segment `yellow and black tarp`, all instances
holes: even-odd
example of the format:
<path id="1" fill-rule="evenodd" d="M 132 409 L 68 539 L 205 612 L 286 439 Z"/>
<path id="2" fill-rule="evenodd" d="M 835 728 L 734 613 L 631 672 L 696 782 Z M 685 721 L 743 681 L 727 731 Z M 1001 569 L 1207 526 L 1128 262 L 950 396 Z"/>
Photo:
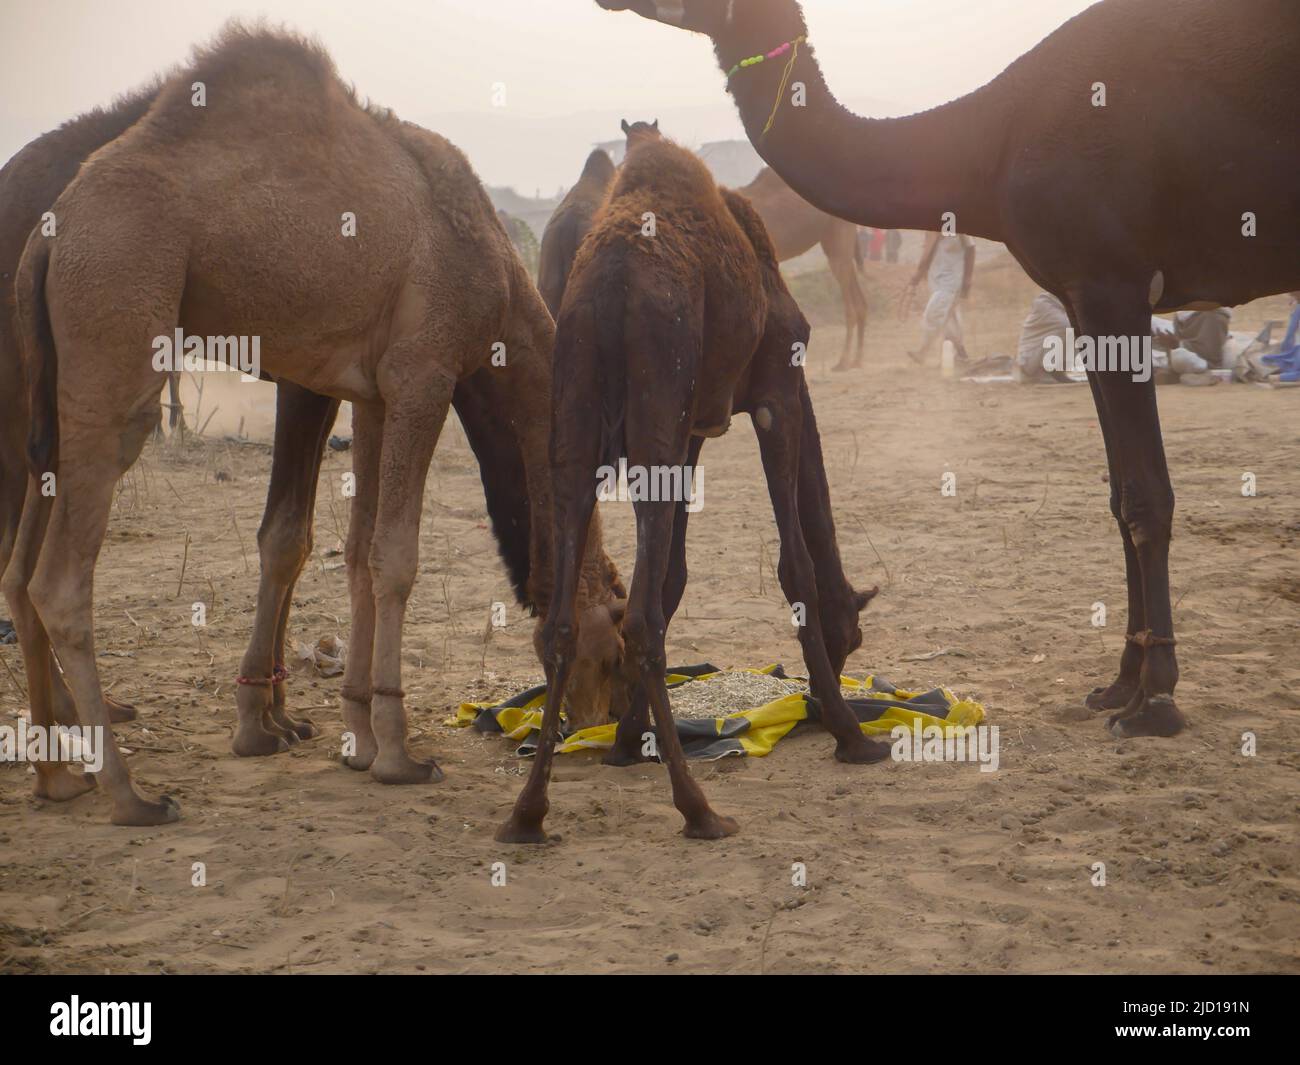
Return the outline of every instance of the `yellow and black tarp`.
<path id="1" fill-rule="evenodd" d="M 779 740 L 802 722 L 820 718 L 820 704 L 811 694 L 793 693 L 756 708 L 738 711 L 713 719 L 677 719 L 674 723 L 688 759 L 714 760 L 730 755 L 764 757 Z M 860 680 L 842 675 L 841 684 L 847 704 L 856 714 L 865 735 L 888 736 L 896 726 L 938 728 L 944 732 L 979 724 L 984 718 L 984 708 L 973 700 L 959 698 L 945 687 L 916 691 L 904 689 L 881 677 L 870 675 Z M 537 685 L 499 703 L 465 702 L 447 723 L 459 727 L 471 726 L 484 733 L 499 733 L 519 741 L 519 756 L 534 754 L 546 696 L 546 685 Z M 588 749 L 607 749 L 613 745 L 616 724 L 610 723 L 565 734 L 559 753 Z M 690 683 L 707 682 L 725 672 L 706 662 L 699 665 L 669 668 L 665 680 L 669 690 Z M 779 664 L 749 671 L 790 679 Z"/>

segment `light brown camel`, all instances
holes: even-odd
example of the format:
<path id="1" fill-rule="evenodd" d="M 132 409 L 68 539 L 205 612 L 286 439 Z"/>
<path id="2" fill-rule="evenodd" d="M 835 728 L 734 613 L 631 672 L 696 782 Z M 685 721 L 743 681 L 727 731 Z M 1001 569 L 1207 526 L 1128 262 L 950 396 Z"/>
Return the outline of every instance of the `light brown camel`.
<path id="1" fill-rule="evenodd" d="M 709 36 L 752 144 L 795 191 L 821 209 L 861 225 L 958 232 L 1004 242 L 1034 281 L 1063 302 L 1077 331 L 1119 366 L 1088 373 L 1107 455 L 1113 514 L 1122 534 L 1128 590 L 1127 637 L 1116 680 L 1087 697 L 1090 708 L 1115 710 L 1107 725 L 1116 736 L 1175 735 L 1186 725 L 1173 697 L 1178 675 L 1167 572 L 1174 505 L 1151 378 L 1130 370 L 1149 338 L 1151 312 L 1238 304 L 1300 286 L 1300 137 L 1300 23 L 1292 0 L 1103 0 L 1071 19 L 986 86 L 961 99 L 907 119 L 869 120 L 852 114 L 832 97 L 813 54 L 800 5 L 793 0 L 596 0 L 607 9 L 627 10 Z"/>
<path id="2" fill-rule="evenodd" d="M 356 486 L 347 553 L 354 626 L 343 693 L 344 721 L 357 746 L 348 763 L 389 784 L 428 781 L 439 775 L 435 764 L 415 760 L 406 749 L 400 653 L 403 613 L 416 572 L 420 511 L 426 471 L 448 408 L 460 392 L 468 409 L 482 407 L 466 424 L 472 442 L 486 431 L 519 436 L 510 485 L 488 485 L 489 512 L 512 519 L 497 529 L 514 577 L 527 557 L 528 593 L 543 615 L 549 607 L 550 537 L 523 527 L 520 495 L 532 516 L 550 513 L 550 487 L 545 471 L 552 323 L 463 155 L 441 138 L 358 103 L 321 50 L 296 38 L 233 26 L 163 88 L 146 116 L 89 160 L 57 201 L 58 240 L 31 235 L 15 286 L 32 403 L 29 457 L 32 478 L 56 475 L 53 498 L 29 490 L 5 591 L 23 583 L 67 673 L 82 723 L 104 729 L 104 780 L 116 823 L 153 824 L 176 819 L 176 805 L 139 796 L 113 741 L 95 663 L 91 611 L 92 579 L 116 480 L 140 452 L 163 379 L 152 369 L 152 338 L 171 334 L 259 336 L 264 373 L 315 394 L 319 411 L 341 397 L 354 402 Z M 295 537 L 265 536 L 257 631 L 267 651 L 245 656 L 244 690 L 274 688 L 273 643 L 282 639 L 287 597 L 274 594 L 297 570 L 267 575 L 267 545 Z M 621 647 L 614 627 L 618 577 L 597 546 L 581 560 L 584 605 L 602 608 L 607 671 Z M 189 98 L 195 80 L 205 84 L 208 104 L 201 114 Z M 260 173 L 257 184 L 239 180 L 251 165 Z M 266 662 L 262 673 L 249 672 L 250 658 Z M 304 510 L 301 486 L 292 509 Z"/>
<path id="3" fill-rule="evenodd" d="M 840 371 L 860 367 L 862 363 L 867 312 L 867 301 L 859 275 L 862 264 L 856 226 L 817 209 L 797 194 L 769 167 L 764 167 L 750 184 L 738 190 L 750 200 L 762 219 L 780 261 L 791 259 L 820 244 L 841 294 L 845 321 L 845 339 L 840 359 L 832 370 Z M 854 355 L 850 361 L 850 348 L 856 336 Z"/>
<path id="4" fill-rule="evenodd" d="M 625 458 L 630 468 L 668 474 L 677 497 L 634 501 L 638 555 L 623 627 L 627 681 L 635 687 L 632 707 L 618 725 L 623 743 L 640 741 L 647 697 L 687 837 L 715 839 L 737 831 L 735 820 L 716 814 L 686 768 L 664 683 L 666 627 L 685 585 L 685 501 L 703 441 L 726 432 L 734 411 L 752 415 L 781 541 L 778 575 L 788 599 L 807 611 L 799 636 L 823 721 L 836 739 L 836 757 L 854 763 L 887 758 L 890 746 L 867 740 L 839 691 L 839 668 L 862 639 L 857 614 L 871 596 L 853 592 L 840 568 L 800 351 L 809 338 L 808 324 L 785 287 L 761 222 L 744 197 L 720 191 L 696 155 L 667 141 L 648 139 L 630 150 L 592 232 L 579 249 L 556 327 L 552 445 L 555 511 L 555 602 L 543 629 L 548 691 L 536 761 L 498 840 L 519 843 L 543 842 L 547 786 L 558 729 L 558 712 L 575 650 L 574 600 L 588 524 L 596 502 L 600 466 L 612 467 Z M 654 232 L 644 230 L 652 213 Z"/>

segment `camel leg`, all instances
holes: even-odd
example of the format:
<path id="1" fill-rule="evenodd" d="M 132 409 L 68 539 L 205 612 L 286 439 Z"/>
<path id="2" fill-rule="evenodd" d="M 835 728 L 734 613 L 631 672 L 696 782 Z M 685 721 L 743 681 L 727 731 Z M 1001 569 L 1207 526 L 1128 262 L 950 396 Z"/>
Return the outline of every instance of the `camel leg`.
<path id="1" fill-rule="evenodd" d="M 858 616 L 878 591 L 876 587 L 864 593 L 855 590 L 844 573 L 838 546 L 819 433 L 805 378 L 801 375 L 799 384 L 800 438 L 798 453 L 798 502 L 799 524 L 813 562 L 820 606 L 819 615 L 827 654 L 837 682 L 849 655 L 861 645 L 861 633 Z"/>
<path id="2" fill-rule="evenodd" d="M 868 315 L 868 305 L 865 293 L 856 267 L 851 266 L 850 285 L 850 292 L 854 305 L 856 344 L 853 368 L 861 367 L 864 357 L 865 331 Z"/>
<path id="3" fill-rule="evenodd" d="M 1134 382 L 1131 374 L 1117 370 L 1091 373 L 1096 382 L 1097 411 L 1105 435 L 1118 461 L 1118 517 L 1131 539 L 1136 566 L 1126 564 L 1130 602 L 1130 637 L 1125 655 L 1135 646 L 1143 654 L 1137 689 L 1125 708 L 1108 720 L 1108 728 L 1119 737 L 1146 735 L 1173 736 L 1187 724 L 1172 697 L 1178 678 L 1168 580 L 1168 558 L 1174 503 L 1161 435 L 1154 381 Z M 1091 288 L 1072 294 L 1072 301 L 1084 334 L 1093 337 L 1143 338 L 1150 334 L 1150 310 L 1145 291 L 1135 286 L 1130 290 Z M 1134 613 L 1141 619 L 1142 629 L 1133 633 Z M 1112 495 L 1116 492 L 1115 475 L 1112 471 Z M 1133 584 L 1136 576 L 1140 591 L 1135 594 Z"/>
<path id="4" fill-rule="evenodd" d="M 840 291 L 845 324 L 845 334 L 841 357 L 833 367 L 833 371 L 843 371 L 851 369 L 850 352 L 857 315 L 852 290 L 856 283 L 855 270 L 851 255 L 847 260 L 839 257 L 832 258 L 828 253 L 829 264 Z"/>
<path id="5" fill-rule="evenodd" d="M 27 692 L 33 725 L 52 730 L 56 724 L 73 725 L 78 723 L 74 705 L 66 712 L 67 720 L 60 716 L 54 685 L 61 682 L 47 635 L 27 591 L 37 558 L 47 516 L 38 502 L 40 498 L 35 480 L 31 479 L 26 491 L 32 505 L 21 507 L 17 515 L 6 513 L 6 528 L 0 531 L 0 571 L 4 576 L 4 594 L 9 605 L 27 676 Z M 56 801 L 65 801 L 92 789 L 95 783 L 93 775 L 73 773 L 64 762 L 48 761 L 35 763 L 34 795 Z"/>
<path id="6" fill-rule="evenodd" d="M 735 820 L 715 813 L 700 786 L 690 773 L 675 726 L 665 682 L 665 640 L 667 624 L 662 605 L 673 533 L 672 526 L 676 507 L 672 501 L 638 501 L 634 503 L 636 513 L 637 556 L 623 628 L 627 664 L 639 673 L 639 683 L 647 692 L 656 728 L 659 750 L 668 768 L 674 804 L 684 818 L 683 834 L 689 838 L 716 839 L 735 834 L 740 828 Z M 684 461 L 687 451 L 684 440 L 675 458 L 677 463 Z M 673 463 L 646 462 L 646 468 Z"/>
<path id="7" fill-rule="evenodd" d="M 313 511 L 324 439 L 337 412 L 338 402 L 282 381 L 277 386 L 277 411 L 272 468 L 265 513 L 257 536 L 261 562 L 257 606 L 250 642 L 240 666 L 241 677 L 255 682 L 237 685 L 238 723 L 231 749 L 239 756 L 274 754 L 299 740 L 318 734 L 310 721 L 295 721 L 284 711 L 284 683 L 260 683 L 282 677 L 284 640 L 294 585 L 310 553 Z"/>
<path id="8" fill-rule="evenodd" d="M 185 427 L 183 409 L 180 397 L 180 372 L 173 372 L 168 374 L 169 414 L 169 430 L 174 432 Z"/>
<path id="9" fill-rule="evenodd" d="M 763 382 L 755 382 L 754 422 L 780 539 L 779 578 L 789 603 L 804 605 L 804 624 L 799 627 L 799 637 L 812 688 L 821 706 L 822 722 L 836 739 L 835 756 L 839 761 L 858 764 L 875 762 L 890 757 L 891 746 L 865 738 L 857 720 L 841 695 L 838 671 L 832 666 L 821 621 L 822 612 L 818 592 L 818 575 L 802 530 L 799 511 L 799 444 L 802 432 L 802 413 L 798 398 L 797 383 L 789 381 L 789 374 L 784 372 L 766 388 Z"/>
<path id="10" fill-rule="evenodd" d="M 1131 531 L 1121 512 L 1122 463 L 1123 457 L 1114 441 L 1109 418 L 1100 416 L 1106 403 L 1098 375 L 1090 373 L 1088 380 L 1099 418 L 1107 459 L 1111 511 L 1121 533 L 1125 562 L 1127 597 L 1127 629 L 1117 677 L 1108 687 L 1095 687 L 1085 698 L 1085 705 L 1094 711 L 1120 709 L 1127 706 L 1139 692 L 1139 679 L 1144 655 L 1142 649 L 1132 640 L 1135 634 L 1145 629 L 1145 612 L 1142 594 L 1142 581 L 1137 552 Z M 1084 335 L 1077 316 L 1071 308 L 1068 314 L 1077 334 Z"/>
<path id="11" fill-rule="evenodd" d="M 576 599 L 592 516 L 596 502 L 596 471 L 599 465 L 599 437 L 583 432 L 581 424 L 567 426 L 574 437 L 572 449 L 561 452 L 567 456 L 553 471 L 553 523 L 554 579 L 552 598 L 542 632 L 543 652 L 547 694 L 537 752 L 526 781 L 509 816 L 495 834 L 497 842 L 541 844 L 548 839 L 542 825 L 549 808 L 547 792 L 567 680 L 578 646 Z M 594 379 L 582 383 L 591 389 L 595 384 Z"/>
<path id="12" fill-rule="evenodd" d="M 369 771 L 379 750 L 371 723 L 371 678 L 375 625 L 375 606 L 369 559 L 372 546 L 378 498 L 379 464 L 383 430 L 383 405 L 376 403 L 353 403 L 352 471 L 355 478 L 355 495 L 351 502 L 345 560 L 349 583 L 351 614 L 351 629 L 340 697 L 344 730 L 351 738 L 356 752 L 341 758 L 345 765 L 358 771 Z"/>
<path id="13" fill-rule="evenodd" d="M 89 426 L 61 415 L 56 497 L 36 504 L 49 513 L 48 523 L 28 591 L 46 628 L 73 693 L 81 725 L 95 729 L 104 761 L 98 775 L 112 800 L 112 822 L 121 825 L 156 825 L 178 819 L 178 805 L 166 795 L 156 802 L 145 799 L 135 789 L 110 727 L 111 723 L 96 664 L 92 620 L 94 567 L 105 533 L 117 480 L 137 457 L 154 423 L 159 383 L 150 382 L 142 388 L 144 401 L 115 408 L 134 412 L 125 420 Z M 78 370 L 84 358 L 67 358 L 60 350 L 60 371 Z M 115 409 L 112 396 L 105 398 L 103 410 Z M 75 381 L 76 372 L 66 374 Z"/>
<path id="14" fill-rule="evenodd" d="M 628 710 L 618 722 L 614 743 L 603 759 L 603 765 L 626 766 L 651 760 L 642 755 L 645 734 L 650 730 L 649 695 L 643 683 L 637 682 L 632 691 Z M 665 624 L 670 624 L 684 594 L 687 581 L 686 534 L 689 516 L 684 499 L 676 505 L 673 522 L 672 542 L 662 598 Z M 693 469 L 697 466 L 705 438 L 692 436 L 686 464 Z"/>
<path id="15" fill-rule="evenodd" d="M 391 388 L 381 384 L 385 405 L 375 526 L 368 560 L 375 606 L 371 725 L 378 748 L 370 773 L 378 782 L 389 784 L 414 784 L 440 781 L 443 776 L 435 761 L 416 761 L 406 750 L 406 721 L 401 684 L 401 648 L 405 607 L 418 570 L 418 545 L 423 494 L 428 468 L 452 399 L 454 382 L 438 374 L 428 381 L 413 381 L 395 374 Z M 392 347 L 383 358 L 394 359 Z"/>

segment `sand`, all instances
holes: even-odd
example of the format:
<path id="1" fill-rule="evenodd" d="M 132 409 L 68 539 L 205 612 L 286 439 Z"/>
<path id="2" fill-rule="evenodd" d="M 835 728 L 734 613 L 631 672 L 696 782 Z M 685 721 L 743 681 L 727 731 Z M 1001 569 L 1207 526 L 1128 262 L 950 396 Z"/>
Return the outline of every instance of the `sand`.
<path id="1" fill-rule="evenodd" d="M 1123 558 L 1108 508 L 1101 441 L 1087 387 L 1018 388 L 949 384 L 905 361 L 914 326 L 897 324 L 880 293 L 903 279 L 875 263 L 867 367 L 832 376 L 841 334 L 835 317 L 815 332 L 810 371 L 845 564 L 856 583 L 883 588 L 864 616 L 865 644 L 847 667 L 910 685 L 945 684 L 984 703 L 1002 738 L 998 772 L 951 764 L 837 765 L 826 733 L 801 729 L 765 759 L 731 759 L 693 767 L 716 808 L 740 819 L 741 834 L 716 844 L 683 840 L 662 767 L 606 768 L 590 753 L 560 757 L 551 789 L 550 846 L 506 847 L 492 840 L 527 770 L 507 741 L 442 724 L 460 700 L 504 696 L 539 679 L 525 617 L 482 642 L 490 603 L 510 597 L 488 530 L 476 467 L 459 427 L 448 427 L 427 485 L 420 580 L 410 605 L 404 676 L 417 751 L 436 754 L 448 777 L 440 786 L 388 789 L 338 765 L 338 680 L 294 676 L 289 696 L 326 734 L 276 758 L 241 760 L 230 755 L 234 677 L 251 622 L 257 566 L 255 535 L 270 466 L 266 447 L 212 442 L 185 450 L 153 445 L 121 485 L 97 578 L 97 634 L 105 685 L 138 704 L 140 721 L 117 729 L 141 785 L 177 797 L 185 819 L 162 829 L 113 828 L 97 794 L 60 806 L 35 801 L 23 766 L 0 766 L 0 971 L 17 972 L 952 972 L 1223 972 L 1300 970 L 1300 765 L 1299 393 L 1244 386 L 1161 389 L 1161 412 L 1178 501 L 1171 573 L 1182 677 L 1177 696 L 1193 727 L 1176 739 L 1114 741 L 1081 701 L 1114 674 L 1124 626 Z M 776 661 L 803 670 L 775 573 L 776 537 L 749 423 L 705 447 L 706 505 L 691 521 L 689 590 L 669 634 L 669 660 L 741 667 Z M 322 474 L 314 559 L 298 584 L 290 638 L 305 643 L 349 632 L 346 581 L 336 555 L 348 514 L 339 486 L 349 455 L 329 452 Z M 1010 352 L 1033 290 L 1017 270 L 982 270 L 971 315 L 977 353 Z M 611 551 L 629 569 L 633 543 L 627 505 L 605 504 Z M 1283 315 L 1283 300 L 1243 308 L 1234 328 Z M 23 701 L 0 670 L 0 723 L 12 722 Z M 194 600 L 209 602 L 208 627 L 197 635 L 188 620 Z M 1242 473 L 1257 474 L 1258 496 L 1241 496 Z M 957 474 L 956 498 L 939 493 L 946 471 Z M 191 537 L 184 587 L 177 591 L 186 532 Z M 1106 628 L 1090 624 L 1096 602 L 1108 607 Z M 807 887 L 792 885 L 793 864 L 805 863 Z M 21 682 L 16 647 L 0 653 Z M 943 647 L 970 652 L 908 662 Z M 1257 755 L 1241 754 L 1244 733 L 1256 735 Z"/>

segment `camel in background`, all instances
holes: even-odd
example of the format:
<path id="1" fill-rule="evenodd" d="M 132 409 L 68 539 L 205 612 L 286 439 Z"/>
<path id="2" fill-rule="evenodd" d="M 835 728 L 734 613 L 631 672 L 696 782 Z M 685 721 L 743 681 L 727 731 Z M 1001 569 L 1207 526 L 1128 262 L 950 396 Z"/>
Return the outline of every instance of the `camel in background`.
<path id="1" fill-rule="evenodd" d="M 543 234 L 539 259 L 538 286 L 544 300 L 553 317 L 558 316 L 565 288 L 577 251 L 593 224 L 596 215 L 605 200 L 617 170 L 609 155 L 602 149 L 597 148 L 590 153 L 577 183 L 570 189 L 548 221 Z M 626 137 L 625 155 L 635 144 L 647 139 L 656 139 L 660 136 L 657 118 L 653 123 L 621 121 L 621 127 Z"/>
<path id="2" fill-rule="evenodd" d="M 160 90 L 147 115 L 88 160 L 57 200 L 58 240 L 32 233 L 14 285 L 31 401 L 28 460 L 33 479 L 55 473 L 58 490 L 51 499 L 29 490 L 5 584 L 6 595 L 28 595 L 68 675 L 81 724 L 102 727 L 105 782 L 117 824 L 158 824 L 179 816 L 174 801 L 150 801 L 137 792 L 113 739 L 95 661 L 91 615 L 93 574 L 117 479 L 137 457 L 153 425 L 161 379 L 151 366 L 151 338 L 172 333 L 260 336 L 263 371 L 304 402 L 326 428 L 339 398 L 354 403 L 356 485 L 347 548 L 353 631 L 342 695 L 345 726 L 357 742 L 348 764 L 386 783 L 419 783 L 440 777 L 436 763 L 416 761 L 406 749 L 400 653 L 404 608 L 416 575 L 420 510 L 426 471 L 448 409 L 455 401 L 483 467 L 488 505 L 513 583 L 544 617 L 550 606 L 550 487 L 545 468 L 552 323 L 464 156 L 442 138 L 357 102 L 322 50 L 291 35 L 247 30 L 235 23 Z M 301 531 L 289 521 L 258 534 L 264 562 L 258 615 L 241 685 L 240 715 L 264 713 L 244 693 L 275 689 L 290 587 L 303 559 Z M 597 526 L 579 564 L 586 643 L 600 654 L 592 675 L 607 686 L 619 653 L 617 573 L 601 551 Z M 310 536 L 310 500 L 324 432 L 298 418 L 298 466 L 285 509 Z M 208 86 L 208 105 L 198 123 L 188 93 L 196 79 Z M 92 784 L 56 764 L 65 798 Z M 264 178 L 254 187 L 236 179 L 252 159 Z"/>
<path id="3" fill-rule="evenodd" d="M 716 814 L 687 768 L 665 687 L 665 630 L 685 586 L 686 495 L 705 439 L 725 433 L 734 411 L 751 414 L 780 536 L 779 578 L 789 602 L 802 604 L 807 614 L 799 636 L 823 722 L 836 738 L 836 758 L 867 763 L 888 757 L 890 747 L 867 739 L 839 691 L 839 669 L 862 638 L 857 615 L 871 596 L 854 592 L 842 575 L 799 346 L 808 343 L 809 326 L 782 281 L 774 252 L 756 213 L 743 197 L 720 190 L 696 155 L 666 140 L 646 139 L 628 152 L 606 204 L 574 263 L 558 321 L 555 344 L 552 455 L 555 533 L 555 601 L 543 629 L 548 694 L 536 759 L 510 816 L 496 835 L 502 842 L 537 843 L 545 840 L 546 793 L 558 729 L 559 711 L 576 645 L 574 606 L 586 531 L 597 500 L 598 468 L 616 466 L 621 458 L 640 470 L 677 470 L 677 499 L 635 500 L 637 559 L 623 626 L 625 677 L 634 688 L 633 705 L 618 724 L 623 744 L 637 743 L 647 724 L 645 701 L 653 711 L 658 740 L 687 837 L 715 839 L 737 832 L 735 820 Z M 642 233 L 647 211 L 655 216 L 655 234 Z"/>
<path id="4" fill-rule="evenodd" d="M 1300 170 L 1300 27 L 1293 0 L 1103 0 L 1067 22 L 987 85 L 958 100 L 905 119 L 871 120 L 854 115 L 833 98 L 815 58 L 797 0 L 596 0 L 605 9 L 624 10 L 708 36 L 754 148 L 795 191 L 818 208 L 859 225 L 935 231 L 951 213 L 956 232 L 1004 242 L 1034 282 L 1062 301 L 1078 334 L 1100 346 L 1149 337 L 1151 312 L 1238 304 L 1300 287 L 1300 215 L 1295 179 Z M 1127 636 L 1116 680 L 1086 697 L 1089 708 L 1112 710 L 1107 726 L 1116 736 L 1173 736 L 1187 724 L 1173 697 L 1178 675 L 1167 572 L 1174 499 L 1165 459 L 1153 381 L 1114 370 L 1088 373 L 1107 455 L 1112 511 L 1122 535 L 1128 590 Z M 804 106 L 790 107 L 785 91 L 797 81 Z"/>
<path id="5" fill-rule="evenodd" d="M 832 370 L 841 371 L 857 368 L 862 365 L 867 311 L 867 300 L 859 275 L 862 263 L 856 225 L 820 211 L 797 194 L 769 167 L 764 167 L 751 183 L 738 190 L 749 200 L 762 219 L 780 262 L 791 259 L 820 244 L 841 294 L 845 321 L 845 336 L 841 357 Z M 854 356 L 850 362 L 850 349 L 855 337 Z"/>
<path id="6" fill-rule="evenodd" d="M 552 317 L 558 315 L 571 265 L 578 248 L 591 228 L 595 216 L 604 201 L 615 174 L 615 166 L 607 152 L 597 147 L 589 154 L 578 181 L 570 188 L 548 221 L 541 240 L 538 271 L 538 289 Z"/>
<path id="7" fill-rule="evenodd" d="M 28 473 L 25 458 L 28 428 L 27 404 L 13 285 L 26 241 L 89 155 L 124 132 L 144 114 L 158 93 L 157 83 L 119 99 L 107 109 L 94 109 L 37 138 L 17 153 L 0 171 L 0 380 L 6 383 L 0 395 L 0 576 L 4 573 L 12 553 L 28 487 Z M 49 647 L 48 638 L 22 586 L 15 586 L 8 602 L 20 640 L 34 720 L 52 719 L 63 725 L 77 724 L 75 704 Z M 70 783 L 67 775 L 53 771 L 49 764 L 37 763 L 35 789 L 38 796 L 60 799 Z M 123 722 L 136 718 L 133 706 L 105 697 L 112 722 Z M 167 375 L 172 402 L 171 426 L 176 429 L 181 415 L 175 374 Z"/>

